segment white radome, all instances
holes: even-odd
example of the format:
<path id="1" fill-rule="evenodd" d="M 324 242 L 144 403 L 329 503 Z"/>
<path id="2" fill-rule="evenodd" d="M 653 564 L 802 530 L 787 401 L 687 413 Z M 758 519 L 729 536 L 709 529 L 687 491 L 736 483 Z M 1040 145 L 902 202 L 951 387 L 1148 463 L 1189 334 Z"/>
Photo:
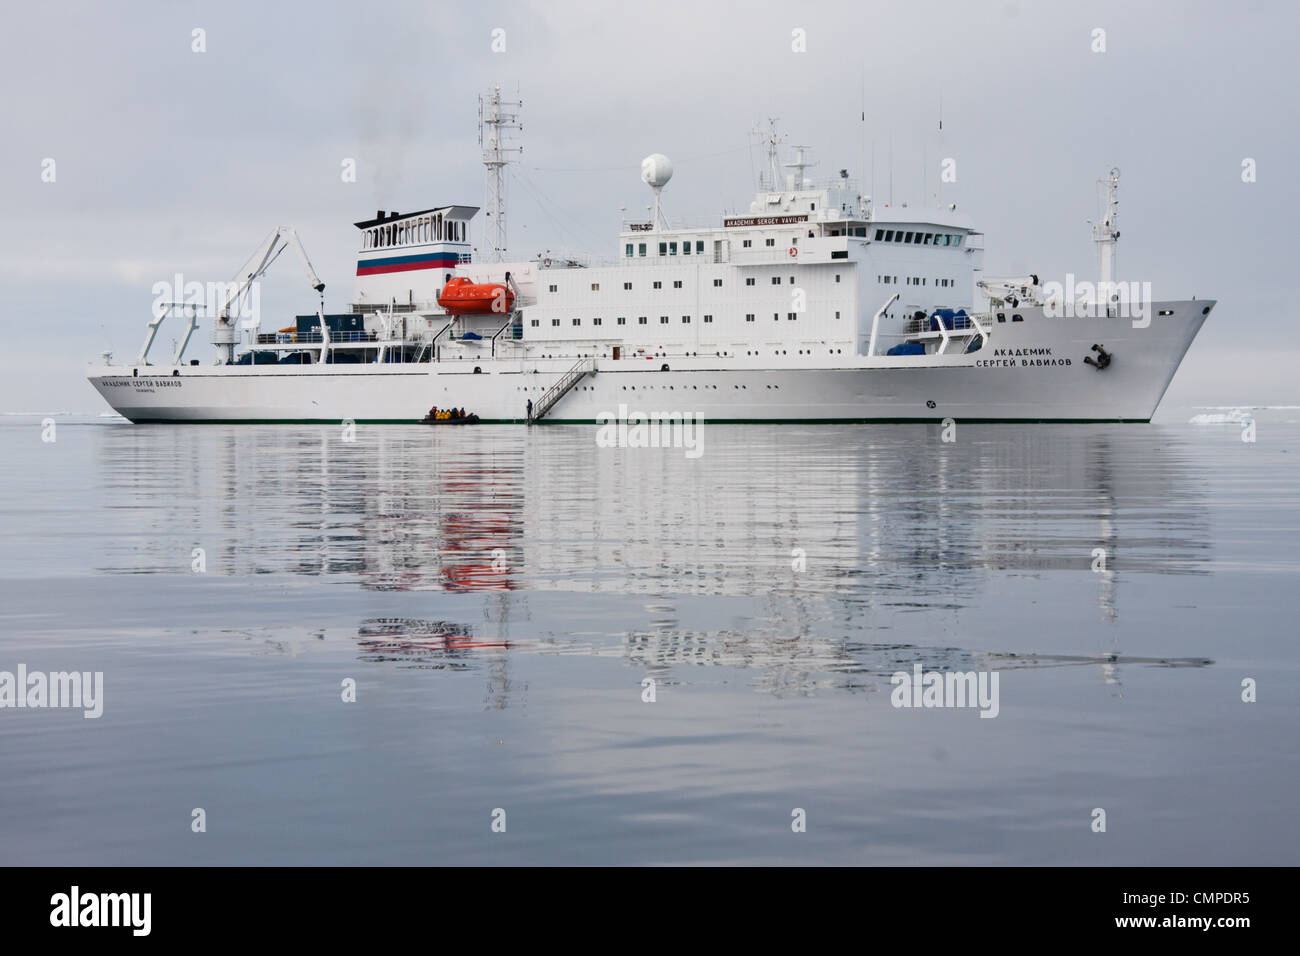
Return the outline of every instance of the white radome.
<path id="1" fill-rule="evenodd" d="M 670 160 L 664 154 L 655 153 L 643 159 L 641 165 L 641 177 L 646 184 L 659 189 L 668 183 L 674 173 Z"/>

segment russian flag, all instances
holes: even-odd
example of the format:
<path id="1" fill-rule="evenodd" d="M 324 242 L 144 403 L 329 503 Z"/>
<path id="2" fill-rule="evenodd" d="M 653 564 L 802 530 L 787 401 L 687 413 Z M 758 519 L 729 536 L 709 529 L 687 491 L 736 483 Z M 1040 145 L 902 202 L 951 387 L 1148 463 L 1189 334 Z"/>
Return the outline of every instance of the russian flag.
<path id="1" fill-rule="evenodd" d="M 454 253 L 440 251 L 436 252 L 358 260 L 356 276 L 378 275 L 430 269 L 455 268 L 460 264 L 459 257 Z"/>

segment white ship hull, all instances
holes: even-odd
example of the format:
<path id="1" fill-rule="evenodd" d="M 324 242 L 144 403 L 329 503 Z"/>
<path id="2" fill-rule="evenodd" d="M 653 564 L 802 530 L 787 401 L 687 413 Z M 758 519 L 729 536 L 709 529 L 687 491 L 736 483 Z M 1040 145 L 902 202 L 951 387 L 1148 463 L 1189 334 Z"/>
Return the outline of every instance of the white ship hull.
<path id="1" fill-rule="evenodd" d="M 787 348 L 784 354 L 594 359 L 594 369 L 558 401 L 545 417 L 547 422 L 597 422 L 620 414 L 698 414 L 713 422 L 840 422 L 924 420 L 997 421 L 1149 421 L 1213 304 L 1212 300 L 1151 303 L 1147 327 L 1137 327 L 1127 318 L 1046 318 L 1040 308 L 1022 308 L 1023 322 L 993 325 L 990 341 L 975 353 L 925 357 L 841 356 Z M 89 369 L 89 379 L 112 408 L 132 422 L 251 423 L 308 422 L 418 422 L 431 406 L 464 408 L 486 422 L 521 422 L 529 399 L 536 401 L 572 367 L 575 359 L 498 359 L 466 349 L 463 358 L 420 364 L 217 366 L 100 366 Z M 1095 343 L 1103 345 L 1114 361 L 1101 371 L 1083 362 Z"/>

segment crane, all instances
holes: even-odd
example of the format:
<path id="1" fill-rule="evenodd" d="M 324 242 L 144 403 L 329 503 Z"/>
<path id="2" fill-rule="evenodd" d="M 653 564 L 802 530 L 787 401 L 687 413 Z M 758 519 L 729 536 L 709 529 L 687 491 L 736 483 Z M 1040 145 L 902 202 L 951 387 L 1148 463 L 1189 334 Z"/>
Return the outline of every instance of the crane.
<path id="1" fill-rule="evenodd" d="M 324 284 L 317 275 L 295 229 L 288 226 L 278 226 L 258 246 L 242 266 L 231 284 L 234 288 L 222 305 L 214 321 L 212 342 L 219 349 L 219 361 L 228 364 L 234 360 L 234 347 L 239 335 L 230 314 L 251 286 L 264 274 L 283 251 L 291 245 L 296 249 L 305 268 L 312 288 L 319 296 L 319 312 L 324 326 Z M 197 327 L 197 311 L 189 313 L 190 322 L 173 358 L 173 364 L 178 364 L 192 334 Z"/>

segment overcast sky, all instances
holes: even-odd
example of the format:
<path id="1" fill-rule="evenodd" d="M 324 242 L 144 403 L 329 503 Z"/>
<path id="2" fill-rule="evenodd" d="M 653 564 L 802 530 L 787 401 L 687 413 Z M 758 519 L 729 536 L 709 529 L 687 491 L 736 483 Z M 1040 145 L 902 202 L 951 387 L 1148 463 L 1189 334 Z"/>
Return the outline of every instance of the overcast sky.
<path id="1" fill-rule="evenodd" d="M 925 202 L 945 156 L 956 160 L 957 181 L 943 190 L 986 233 L 986 274 L 1095 275 L 1087 222 L 1097 211 L 1095 180 L 1113 165 L 1122 169 L 1118 278 L 1151 281 L 1155 298 L 1213 297 L 1221 300 L 1175 383 L 1171 401 L 1300 403 L 1294 286 L 1296 245 L 1300 5 L 1277 2 L 712 2 L 336 3 L 143 2 L 112 4 L 52 2 L 9 7 L 0 41 L 3 82 L 0 200 L 5 347 L 0 360 L 0 411 L 99 411 L 105 407 L 83 378 L 84 365 L 106 348 L 130 360 L 143 337 L 155 283 L 181 271 L 187 279 L 226 281 L 274 225 L 295 225 L 327 287 L 328 308 L 342 312 L 351 300 L 357 233 L 351 223 L 383 210 L 485 202 L 475 97 L 495 83 L 523 97 L 523 155 L 510 184 L 510 241 L 521 258 L 559 247 L 613 256 L 622 208 L 637 216 L 648 199 L 638 164 L 650 151 L 668 154 L 677 172 L 663 194 L 667 214 L 699 221 L 748 206 L 759 156 L 749 131 L 774 116 L 793 142 L 813 145 L 816 178 L 846 168 L 887 198 L 891 170 L 896 201 Z M 297 263 L 285 259 L 263 287 L 263 314 L 276 319 L 315 307 Z M 204 328 L 186 357 L 211 358 Z M 357 182 L 342 182 L 341 163 L 356 159 Z M 156 347 L 167 351 L 176 332 L 164 324 Z M 206 53 L 192 52 L 194 29 L 205 30 Z M 493 29 L 505 30 L 505 53 L 492 52 Z M 1257 182 L 1241 181 L 1246 158 L 1256 162 Z M 45 159 L 55 159 L 55 182 L 41 182 Z M 806 34 L 806 53 L 791 50 L 796 28 Z M 1094 52 L 1096 28 L 1105 29 L 1105 53 Z"/>

